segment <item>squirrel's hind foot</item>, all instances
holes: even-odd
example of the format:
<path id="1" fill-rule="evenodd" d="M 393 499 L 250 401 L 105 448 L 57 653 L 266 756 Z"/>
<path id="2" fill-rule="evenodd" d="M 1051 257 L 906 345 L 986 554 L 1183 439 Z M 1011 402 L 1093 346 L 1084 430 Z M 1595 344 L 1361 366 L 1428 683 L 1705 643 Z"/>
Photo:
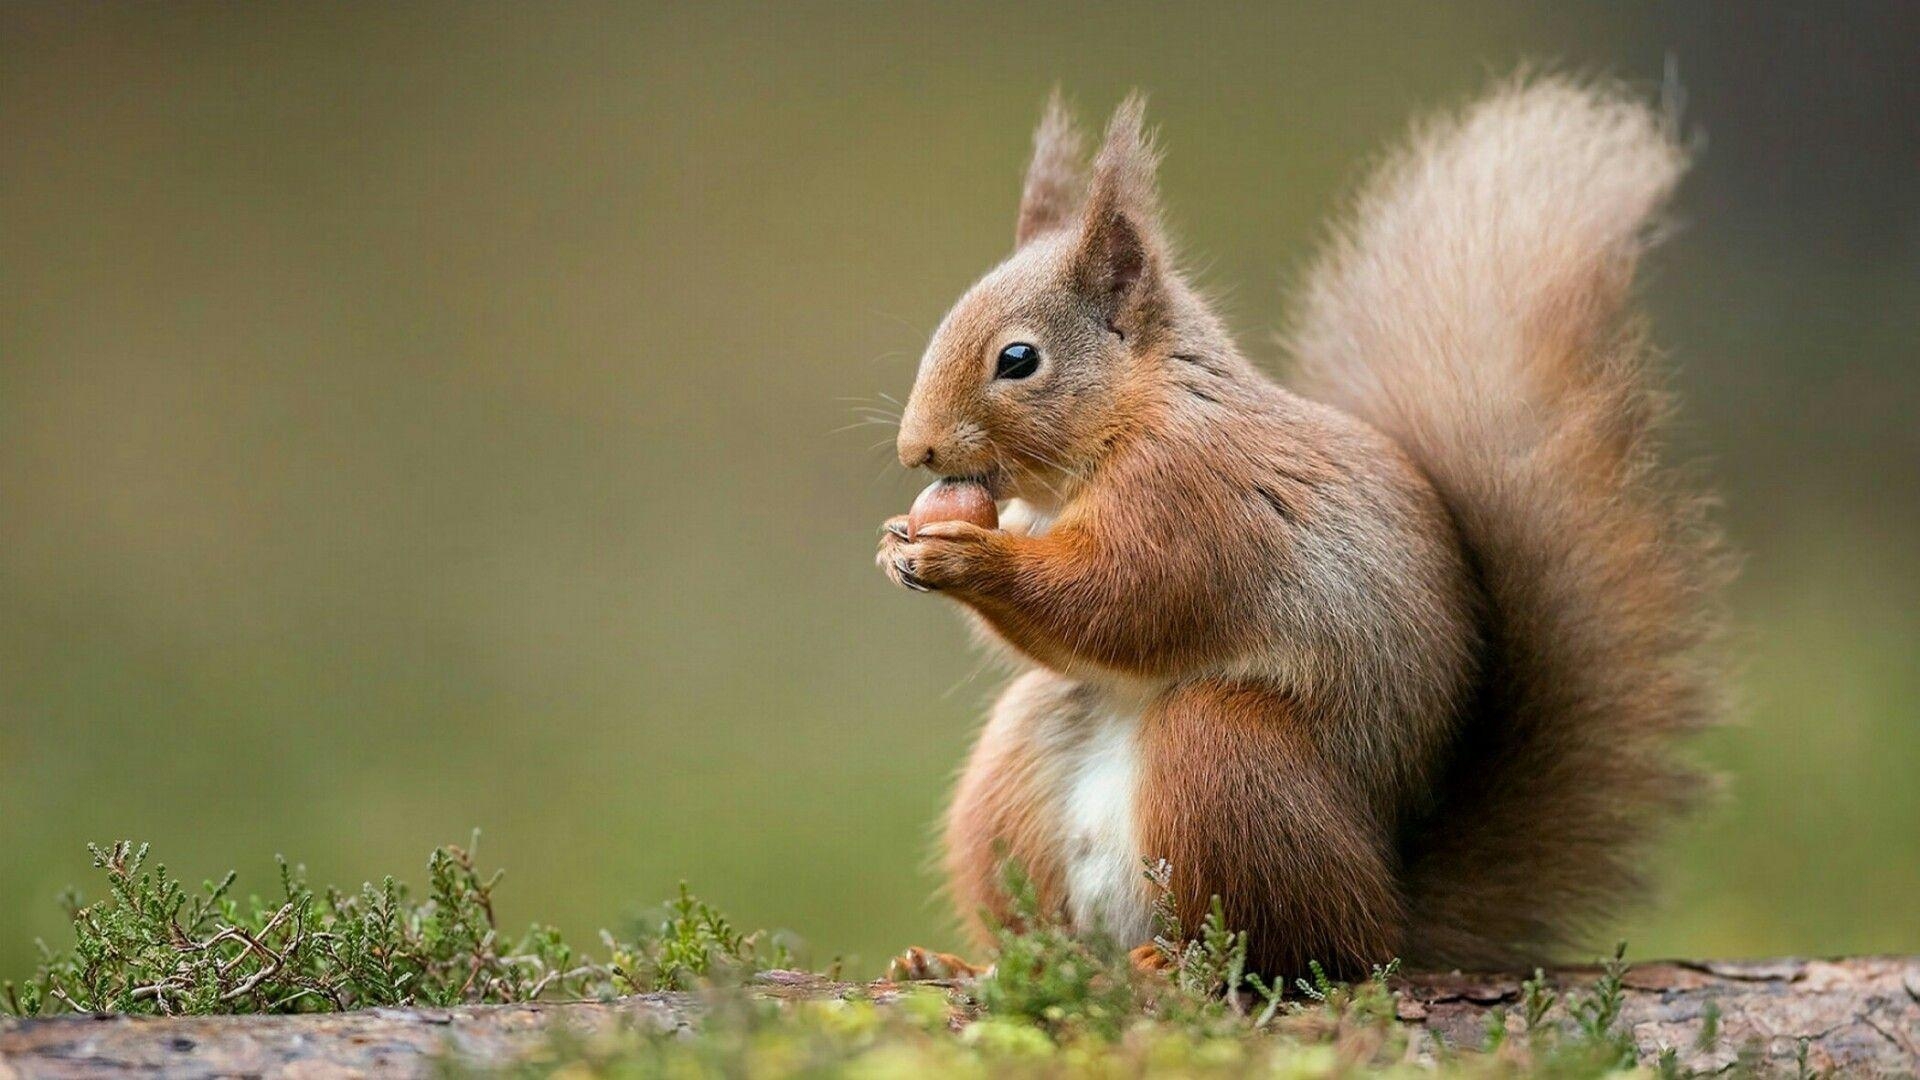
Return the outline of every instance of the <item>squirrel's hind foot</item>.
<path id="1" fill-rule="evenodd" d="M 987 973 L 991 968 L 972 964 L 953 954 L 934 951 L 915 946 L 909 948 L 890 961 L 886 977 L 888 981 L 899 982 L 944 981 L 971 981 Z"/>

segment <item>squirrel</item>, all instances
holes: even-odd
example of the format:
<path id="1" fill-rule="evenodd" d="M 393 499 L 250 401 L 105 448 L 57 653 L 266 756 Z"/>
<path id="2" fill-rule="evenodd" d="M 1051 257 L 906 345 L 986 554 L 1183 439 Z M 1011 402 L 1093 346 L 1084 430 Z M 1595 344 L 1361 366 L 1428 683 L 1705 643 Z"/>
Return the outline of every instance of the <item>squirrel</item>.
<path id="1" fill-rule="evenodd" d="M 897 432 L 901 465 L 983 483 L 1005 507 L 998 529 L 963 521 L 883 526 L 877 563 L 895 583 L 955 599 L 1023 668 L 996 702 L 961 776 L 945 821 L 944 865 L 955 905 L 977 939 L 1012 917 L 1001 864 L 1019 863 L 1043 904 L 1077 933 L 1107 935 L 1151 967 L 1155 888 L 1142 868 L 1163 861 L 1189 936 L 1218 897 L 1228 926 L 1247 932 L 1250 969 L 1285 975 L 1316 961 L 1340 978 L 1389 962 L 1486 970 L 1534 963 L 1578 944 L 1641 887 L 1647 841 L 1705 782 L 1674 745 L 1722 711 L 1713 656 L 1724 558 L 1703 497 L 1656 459 L 1664 407 L 1641 320 L 1628 311 L 1633 272 L 1689 159 L 1670 116 L 1616 85 L 1556 76 L 1519 76 L 1460 111 L 1428 121 L 1366 181 L 1300 288 L 1284 334 L 1285 382 L 1257 369 L 1177 262 L 1158 207 L 1156 150 L 1137 91 L 1118 107 L 1092 160 L 1057 88 L 1043 111 L 1019 206 L 1013 254 L 964 293 L 931 336 Z M 909 972 L 939 955 L 912 950 Z"/>

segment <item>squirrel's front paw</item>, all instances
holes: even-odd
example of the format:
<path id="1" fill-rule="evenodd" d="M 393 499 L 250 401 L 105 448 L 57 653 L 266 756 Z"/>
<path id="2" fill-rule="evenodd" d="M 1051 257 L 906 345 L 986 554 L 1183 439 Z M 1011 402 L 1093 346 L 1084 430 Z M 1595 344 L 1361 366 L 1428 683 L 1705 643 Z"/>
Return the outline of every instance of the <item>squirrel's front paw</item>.
<path id="1" fill-rule="evenodd" d="M 908 539 L 907 519 L 903 516 L 891 519 L 883 526 L 877 563 L 890 579 L 906 588 L 923 592 L 964 587 L 993 555 L 997 539 L 1004 534 L 964 522 L 937 522 L 922 526 L 912 540 Z"/>
<path id="2" fill-rule="evenodd" d="M 908 515 L 898 515 L 885 522 L 882 527 L 876 563 L 885 575 L 897 585 L 920 592 L 931 591 L 931 586 L 919 579 L 912 571 L 913 559 L 908 550 L 914 546 L 908 538 L 910 530 Z"/>

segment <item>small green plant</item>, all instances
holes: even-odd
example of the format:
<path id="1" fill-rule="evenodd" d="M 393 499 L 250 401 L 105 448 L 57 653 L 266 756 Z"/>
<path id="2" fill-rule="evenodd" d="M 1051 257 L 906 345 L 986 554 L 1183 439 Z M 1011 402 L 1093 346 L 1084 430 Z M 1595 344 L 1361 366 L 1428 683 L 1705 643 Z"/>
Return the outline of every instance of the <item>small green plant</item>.
<path id="1" fill-rule="evenodd" d="M 1508 1037 L 1508 1011 L 1499 1007 L 1490 1011 L 1482 1048 L 1484 1053 L 1495 1054 L 1506 1044 Z"/>
<path id="2" fill-rule="evenodd" d="M 1624 998 L 1624 976 L 1628 968 L 1625 958 L 1626 942 L 1618 942 L 1612 957 L 1605 962 L 1602 976 L 1596 983 L 1592 992 L 1572 1005 L 1569 1011 L 1575 1022 L 1582 1043 L 1604 1059 L 1611 1053 L 1612 1060 L 1621 1068 L 1631 1068 L 1635 1060 L 1635 1048 L 1631 1037 L 1616 1027 Z"/>
<path id="3" fill-rule="evenodd" d="M 1796 1049 L 1796 1074 L 1797 1080 L 1814 1080 L 1820 1074 L 1812 1068 L 1809 1061 L 1810 1045 L 1810 1040 L 1804 1037 L 1797 1040 Z"/>
<path id="4" fill-rule="evenodd" d="M 20 1016 L 56 1011 L 177 1014 L 314 1012 L 387 1005 L 516 1002 L 546 997 L 599 998 L 629 992 L 685 986 L 712 975 L 791 961 L 784 943 L 770 948 L 763 934 L 738 934 L 718 913 L 683 888 L 657 926 L 628 943 L 603 934 L 608 960 L 580 958 L 551 926 L 536 925 L 517 936 L 501 932 L 492 903 L 501 872 L 483 873 L 474 862 L 475 843 L 438 848 L 428 858 L 426 898 L 417 900 L 392 876 L 353 892 L 312 888 L 300 866 L 279 859 L 278 890 L 270 897 L 235 897 L 233 872 L 191 891 L 150 856 L 148 845 L 91 846 L 94 867 L 106 876 L 106 897 L 87 905 L 72 893 L 65 903 L 75 931 L 71 949 L 57 952 L 42 943 L 39 969 L 23 985 L 0 985 L 0 1004 Z"/>
<path id="5" fill-rule="evenodd" d="M 762 931 L 739 933 L 719 910 L 695 897 L 683 881 L 676 896 L 635 944 L 625 944 L 603 930 L 600 937 L 611 958 L 609 964 L 623 993 L 660 989 L 690 989 L 707 982 L 734 982 L 758 969 L 791 967 L 795 957 L 788 941 Z"/>
<path id="6" fill-rule="evenodd" d="M 1305 997 L 1324 1003 L 1337 988 L 1335 983 L 1329 978 L 1317 960 L 1308 960 L 1310 979 L 1298 976 L 1295 981 L 1296 987 Z"/>
<path id="7" fill-rule="evenodd" d="M 1261 1007 L 1253 1019 L 1254 1028 L 1266 1027 L 1275 1018 L 1283 1004 L 1282 986 L 1247 970 L 1247 933 L 1229 928 L 1220 897 L 1213 897 L 1198 935 L 1188 938 L 1172 887 L 1172 867 L 1165 859 L 1148 862 L 1145 875 L 1157 894 L 1152 910 L 1155 932 L 1153 944 L 1165 967 L 1172 972 L 1177 997 L 1166 1007 L 1194 1019 L 1209 1018 L 1222 1003 L 1236 1015 L 1245 1015 L 1249 1001 Z"/>
<path id="8" fill-rule="evenodd" d="M 1718 1046 L 1720 1035 L 1719 1027 L 1721 1016 L 1717 1001 L 1708 1000 L 1702 1010 L 1702 1026 L 1695 1043 L 1695 1049 L 1705 1054 L 1711 1052 Z"/>
<path id="9" fill-rule="evenodd" d="M 1625 962 L 1626 942 L 1620 942 L 1611 958 L 1604 963 L 1602 977 L 1597 981 L 1591 994 L 1574 1004 L 1570 1011 L 1583 1034 L 1595 1039 L 1604 1037 L 1611 1033 L 1624 999 L 1623 982 L 1627 966 Z"/>
<path id="10" fill-rule="evenodd" d="M 1524 981 L 1521 986 L 1523 1015 L 1529 1032 L 1537 1029 L 1556 1002 L 1557 997 L 1547 986 L 1546 976 L 1542 969 L 1536 968 L 1531 979 Z"/>
<path id="11" fill-rule="evenodd" d="M 1111 940 L 1099 935 L 1084 938 L 1069 933 L 1054 913 L 1043 910 L 1034 883 L 1015 862 L 1004 863 L 1002 878 L 1012 917 L 996 935 L 997 955 L 992 972 L 977 982 L 974 993 L 987 1014 L 998 1019 L 1030 1023 L 1055 1036 L 1088 1034 L 1111 1039 L 1141 1007 L 1135 980 L 1126 957 Z"/>
<path id="12" fill-rule="evenodd" d="M 1717 1002 L 1709 999 L 1701 1010 L 1701 1027 L 1693 1042 L 1694 1050 L 1702 1054 L 1710 1054 L 1717 1049 L 1720 1039 L 1720 1011 Z M 1688 1080 L 1705 1074 L 1683 1067 L 1680 1063 L 1678 1050 L 1671 1046 L 1663 1046 L 1655 1062 L 1655 1073 L 1664 1080 Z M 1742 1076 L 1753 1075 L 1756 1071 L 1752 1064 L 1737 1058 L 1733 1074 Z"/>

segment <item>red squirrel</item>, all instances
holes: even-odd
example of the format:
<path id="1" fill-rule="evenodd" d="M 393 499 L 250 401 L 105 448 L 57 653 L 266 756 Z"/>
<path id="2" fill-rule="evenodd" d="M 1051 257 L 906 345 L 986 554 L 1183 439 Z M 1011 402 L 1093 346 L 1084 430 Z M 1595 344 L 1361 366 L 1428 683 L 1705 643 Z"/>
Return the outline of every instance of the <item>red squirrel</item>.
<path id="1" fill-rule="evenodd" d="M 1000 863 L 1013 859 L 1071 928 L 1139 946 L 1153 938 L 1147 861 L 1166 860 L 1180 912 L 1196 921 L 1219 896 L 1228 925 L 1248 931 L 1251 967 L 1286 975 L 1314 960 L 1347 977 L 1397 957 L 1419 966 L 1514 967 L 1569 949 L 1639 888 L 1646 841 L 1702 784 L 1672 745 L 1719 712 L 1712 652 L 1722 560 L 1700 497 L 1655 460 L 1662 406 L 1640 320 L 1626 311 L 1634 269 L 1687 162 L 1670 119 L 1617 87 L 1548 76 L 1509 82 L 1460 113 L 1427 122 L 1369 179 L 1305 280 L 1288 323 L 1284 382 L 1261 373 L 1178 266 L 1157 205 L 1156 153 L 1137 94 L 1119 106 L 1092 161 L 1057 91 L 1038 125 L 1010 257 L 964 293 L 931 337 L 896 442 L 903 466 L 983 484 L 1005 507 L 999 529 L 958 521 L 883 527 L 877 563 L 896 584 L 953 598 L 1024 668 L 999 697 L 959 781 L 945 825 L 945 866 L 955 904 L 978 938 L 1009 916 Z M 914 950 L 906 974 L 961 962 Z"/>

